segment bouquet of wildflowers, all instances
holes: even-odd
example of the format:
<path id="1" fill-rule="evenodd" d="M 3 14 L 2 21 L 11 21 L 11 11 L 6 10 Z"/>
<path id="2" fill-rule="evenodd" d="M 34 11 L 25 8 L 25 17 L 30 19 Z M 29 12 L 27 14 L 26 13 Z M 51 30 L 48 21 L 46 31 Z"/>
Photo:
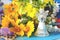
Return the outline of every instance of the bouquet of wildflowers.
<path id="1" fill-rule="evenodd" d="M 27 35 L 25 36 L 30 37 L 34 31 L 36 26 L 37 29 L 38 24 L 37 26 L 38 22 L 36 15 L 39 10 L 40 7 L 44 8 L 49 1 L 50 1 L 51 4 L 53 4 L 53 1 L 51 0 L 47 1 L 49 0 L 44 0 L 42 3 L 42 0 L 38 1 L 40 0 L 35 1 L 37 0 L 25 0 L 27 1 L 23 0 L 11 0 L 13 1 L 9 4 L 7 4 L 3 5 L 3 14 L 4 12 L 2 19 L 1 23 L 2 21 L 0 28 L 1 26 L 0 31 L 0 35 L 3 36 L 10 36 L 15 35 L 22 36 Z M 40 4 L 40 2 L 41 2 L 41 3 Z M 2 32 L 1 33 L 1 31 L 2 31 Z"/>

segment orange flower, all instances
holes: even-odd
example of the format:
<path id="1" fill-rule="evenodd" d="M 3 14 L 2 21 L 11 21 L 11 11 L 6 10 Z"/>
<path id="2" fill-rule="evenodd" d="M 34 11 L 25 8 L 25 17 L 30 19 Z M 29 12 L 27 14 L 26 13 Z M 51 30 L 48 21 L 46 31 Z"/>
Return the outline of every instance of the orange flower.
<path id="1" fill-rule="evenodd" d="M 19 25 L 21 26 L 16 26 L 12 28 L 10 28 L 11 31 L 18 35 L 23 36 L 24 35 L 24 31 L 23 31 L 25 26 L 22 24 Z"/>
<path id="2" fill-rule="evenodd" d="M 9 22 L 11 22 L 7 19 L 6 15 L 4 18 L 3 16 L 2 23 L 2 27 L 8 27 Z"/>
<path id="3" fill-rule="evenodd" d="M 33 21 L 28 21 L 28 23 L 27 23 L 24 31 L 29 38 L 31 36 L 33 31 L 34 31 L 34 25 Z"/>
<path id="4" fill-rule="evenodd" d="M 12 4 L 8 4 L 4 5 L 4 12 L 7 16 L 8 13 L 10 16 L 10 14 L 14 15 L 18 10 L 18 6 L 16 4 L 10 3 Z"/>
<path id="5" fill-rule="evenodd" d="M 2 21 L 2 25 L 3 29 L 5 27 L 11 27 L 16 26 L 15 20 L 11 19 L 10 17 L 5 15 L 5 17 L 3 17 Z"/>

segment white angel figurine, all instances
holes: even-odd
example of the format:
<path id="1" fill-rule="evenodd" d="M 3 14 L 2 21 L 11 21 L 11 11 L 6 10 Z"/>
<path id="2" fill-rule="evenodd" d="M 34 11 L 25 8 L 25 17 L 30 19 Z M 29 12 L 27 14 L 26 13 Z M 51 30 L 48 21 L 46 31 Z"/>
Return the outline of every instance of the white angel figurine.
<path id="1" fill-rule="evenodd" d="M 38 27 L 35 33 L 35 36 L 48 36 L 50 34 L 48 33 L 44 20 L 45 22 L 46 16 L 47 16 L 49 11 L 44 11 L 44 9 L 40 8 L 39 13 L 37 15 L 39 22 Z"/>

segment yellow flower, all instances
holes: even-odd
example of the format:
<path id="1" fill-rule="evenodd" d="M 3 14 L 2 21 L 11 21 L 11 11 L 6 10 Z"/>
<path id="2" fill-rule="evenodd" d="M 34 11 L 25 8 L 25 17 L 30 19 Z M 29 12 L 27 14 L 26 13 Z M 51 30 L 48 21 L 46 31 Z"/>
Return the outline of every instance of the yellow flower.
<path id="1" fill-rule="evenodd" d="M 4 18 L 3 16 L 2 23 L 2 27 L 8 27 L 8 25 L 10 22 L 6 16 Z"/>
<path id="2" fill-rule="evenodd" d="M 24 31 L 25 27 L 25 25 L 21 23 L 19 26 L 19 28 L 22 28 L 20 29 Z"/>
<path id="3" fill-rule="evenodd" d="M 13 26 L 17 26 L 16 23 L 14 19 L 8 18 L 10 22 Z"/>
<path id="4" fill-rule="evenodd" d="M 20 6 L 19 11 L 18 10 L 19 15 L 22 15 L 23 13 L 22 14 L 23 10 L 23 6 Z"/>
<path id="5" fill-rule="evenodd" d="M 11 17 L 16 21 L 17 21 L 19 14 L 18 13 L 14 13 L 16 14 Z"/>
<path id="6" fill-rule="evenodd" d="M 32 4 L 28 3 L 27 3 L 24 9 L 25 12 L 27 12 L 31 10 L 32 8 Z"/>
<path id="7" fill-rule="evenodd" d="M 36 16 L 37 10 L 36 8 L 32 8 L 29 12 L 28 10 L 27 16 L 31 16 L 29 17 L 34 18 Z"/>
<path id="8" fill-rule="evenodd" d="M 24 34 L 24 32 L 17 26 L 9 29 L 11 30 L 9 31 L 13 32 L 18 35 L 23 36 Z"/>
<path id="9" fill-rule="evenodd" d="M 24 26 L 23 24 L 18 27 L 15 28 L 19 28 L 16 30 L 18 30 L 18 31 L 15 32 L 17 35 L 24 36 L 24 30 L 23 32 Z M 18 29 L 20 29 L 19 31 Z"/>
<path id="10" fill-rule="evenodd" d="M 8 14 L 7 8 L 8 10 L 9 6 L 7 3 L 5 6 L 4 4 L 4 11 L 3 9 L 4 13 L 4 14 Z"/>
<path id="11" fill-rule="evenodd" d="M 12 1 L 12 3 L 17 5 L 19 7 L 21 4 L 21 2 L 17 1 Z"/>
<path id="12" fill-rule="evenodd" d="M 22 24 L 19 25 L 21 26 L 16 26 L 12 28 L 10 28 L 10 31 L 13 32 L 18 35 L 23 36 L 24 36 L 24 31 L 23 31 L 25 26 Z"/>
<path id="13" fill-rule="evenodd" d="M 21 19 L 17 19 L 16 22 L 17 26 L 19 24 L 20 20 Z"/>
<path id="14" fill-rule="evenodd" d="M 34 25 L 33 21 L 28 21 L 28 23 L 26 25 L 25 30 L 24 30 L 27 36 L 30 37 L 32 33 L 34 30 Z"/>
<path id="15" fill-rule="evenodd" d="M 24 24 L 20 24 L 18 27 L 20 28 L 20 31 L 15 33 L 18 35 L 24 36 L 24 31 L 25 25 Z"/>
<path id="16" fill-rule="evenodd" d="M 54 0 L 44 0 L 44 4 L 45 2 L 46 4 L 50 2 L 53 6 L 54 2 Z"/>
<path id="17" fill-rule="evenodd" d="M 34 18 L 35 17 L 37 12 L 37 8 L 34 8 L 32 4 L 28 3 L 27 3 L 24 9 L 24 12 L 28 14 L 26 15 L 32 18 Z"/>
<path id="18" fill-rule="evenodd" d="M 47 4 L 49 1 L 50 0 L 43 0 L 45 1 L 43 2 Z"/>
<path id="19" fill-rule="evenodd" d="M 24 31 L 20 31 L 20 32 L 15 33 L 18 35 L 24 36 Z"/>
<path id="20" fill-rule="evenodd" d="M 19 12 L 18 10 L 19 15 L 22 15 L 26 13 L 24 9 L 26 8 L 24 6 L 25 4 L 21 2 L 20 3 Z"/>
<path id="21" fill-rule="evenodd" d="M 10 18 L 9 16 L 5 15 L 5 17 L 3 17 L 2 22 L 2 27 L 4 28 L 5 27 L 9 27 L 7 28 L 11 27 L 16 26 L 15 20 Z"/>

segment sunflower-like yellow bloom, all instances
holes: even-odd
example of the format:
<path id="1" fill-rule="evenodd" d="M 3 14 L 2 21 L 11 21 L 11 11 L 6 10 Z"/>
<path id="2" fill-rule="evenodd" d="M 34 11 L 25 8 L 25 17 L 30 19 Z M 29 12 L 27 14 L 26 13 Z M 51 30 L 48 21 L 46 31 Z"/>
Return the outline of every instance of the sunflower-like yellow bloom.
<path id="1" fill-rule="evenodd" d="M 36 16 L 37 10 L 36 8 L 32 8 L 29 12 L 28 10 L 27 16 L 31 16 L 29 17 L 34 18 Z"/>
<path id="2" fill-rule="evenodd" d="M 22 36 L 24 36 L 24 31 L 25 25 L 24 24 L 20 24 L 19 27 L 21 30 L 22 31 L 15 33 Z"/>
<path id="3" fill-rule="evenodd" d="M 13 0 L 12 3 L 17 5 L 18 7 L 21 6 L 21 2 L 20 2 L 17 0 L 18 1 Z"/>
<path id="4" fill-rule="evenodd" d="M 47 4 L 49 1 L 50 0 L 43 0 L 45 1 L 43 2 Z"/>
<path id="5" fill-rule="evenodd" d="M 4 4 L 4 11 L 3 9 L 4 13 L 4 14 L 8 14 L 8 11 L 7 10 L 9 6 L 7 3 L 5 6 Z"/>
<path id="6" fill-rule="evenodd" d="M 33 4 L 27 3 L 26 2 L 25 10 L 24 8 L 25 12 L 31 11 L 33 6 L 31 5 Z"/>
<path id="7" fill-rule="evenodd" d="M 37 8 L 34 8 L 32 4 L 28 3 L 27 3 L 24 9 L 24 12 L 28 14 L 26 15 L 32 18 L 34 18 L 35 17 L 37 12 Z"/>
<path id="8" fill-rule="evenodd" d="M 25 25 L 21 23 L 19 26 L 23 31 L 25 27 Z"/>
<path id="9" fill-rule="evenodd" d="M 3 29 L 4 27 L 8 27 L 8 25 L 10 22 L 7 17 L 6 15 L 5 17 L 3 17 L 2 21 L 2 25 Z"/>
<path id="10" fill-rule="evenodd" d="M 27 36 L 30 37 L 31 36 L 33 31 L 34 31 L 34 25 L 33 21 L 28 21 L 28 23 L 26 25 L 25 30 L 24 30 Z"/>
<path id="11" fill-rule="evenodd" d="M 10 3 L 12 4 L 8 4 L 4 5 L 4 14 L 5 14 L 8 15 L 6 14 L 11 15 L 9 14 L 14 15 L 18 10 L 18 6 L 16 4 Z"/>
<path id="12" fill-rule="evenodd" d="M 20 6 L 19 12 L 18 10 L 19 15 L 23 15 L 24 13 L 23 14 L 24 10 L 23 12 L 23 6 Z"/>
<path id="13" fill-rule="evenodd" d="M 17 19 L 16 22 L 17 26 L 19 24 L 20 20 L 21 19 Z"/>
<path id="14" fill-rule="evenodd" d="M 11 31 L 18 35 L 23 36 L 24 36 L 24 27 L 26 27 L 22 24 L 19 25 L 21 26 L 16 26 L 12 28 L 10 28 L 10 32 Z"/>
<path id="15" fill-rule="evenodd" d="M 18 5 L 18 11 L 19 15 L 25 14 L 24 11 L 24 3 L 20 2 L 15 2 L 16 5 Z"/>
<path id="16" fill-rule="evenodd" d="M 16 25 L 15 20 L 12 19 L 8 16 L 6 14 L 4 18 L 3 16 L 2 23 L 2 28 L 7 27 L 9 28 L 10 26 L 11 23 L 13 25 L 11 27 Z"/>

